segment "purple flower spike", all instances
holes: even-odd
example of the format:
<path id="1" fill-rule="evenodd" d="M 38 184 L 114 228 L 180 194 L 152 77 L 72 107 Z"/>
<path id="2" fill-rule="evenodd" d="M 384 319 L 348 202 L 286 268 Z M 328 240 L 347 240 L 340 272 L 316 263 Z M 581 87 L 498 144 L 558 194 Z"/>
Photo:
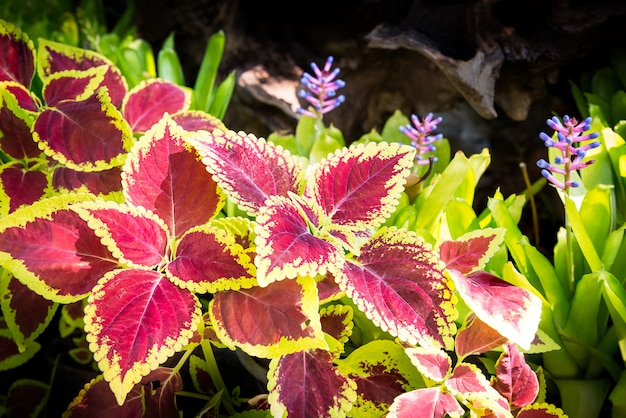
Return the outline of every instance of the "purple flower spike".
<path id="1" fill-rule="evenodd" d="M 415 115 L 411 116 L 412 125 L 408 124 L 404 126 L 400 126 L 399 129 L 402 133 L 411 139 L 412 145 L 416 148 L 418 152 L 416 157 L 418 165 L 425 165 L 430 163 L 428 153 L 433 153 L 436 149 L 433 143 L 443 138 L 443 134 L 430 135 L 437 127 L 442 120 L 442 117 L 433 118 L 433 114 L 430 113 L 421 120 Z M 432 157 L 435 162 L 437 157 Z"/>
<path id="2" fill-rule="evenodd" d="M 298 96 L 304 99 L 312 105 L 312 108 L 306 109 L 300 107 L 296 110 L 300 114 L 321 119 L 324 114 L 329 112 L 336 108 L 346 100 L 343 95 L 336 96 L 336 91 L 345 86 L 345 81 L 336 78 L 340 72 L 339 68 L 332 69 L 333 57 L 329 56 L 322 70 L 315 63 L 311 63 L 311 68 L 313 71 L 314 75 L 305 72 L 300 81 L 306 89 L 299 89 Z"/>
<path id="3" fill-rule="evenodd" d="M 586 133 L 591 127 L 591 117 L 587 118 L 580 123 L 574 118 L 564 115 L 561 122 L 556 116 L 546 121 L 546 124 L 556 132 L 556 140 L 551 136 L 543 132 L 538 136 L 543 140 L 546 147 L 552 147 L 558 149 L 562 154 L 555 157 L 552 164 L 543 159 L 537 160 L 537 166 L 541 168 L 541 174 L 553 185 L 562 190 L 566 190 L 570 187 L 579 187 L 580 183 L 570 180 L 571 173 L 576 170 L 580 170 L 594 163 L 595 160 L 582 161 L 586 155 L 588 150 L 600 146 L 600 141 L 592 141 L 600 136 L 597 132 Z M 557 179 L 553 174 L 558 174 L 563 176 L 563 180 Z"/>

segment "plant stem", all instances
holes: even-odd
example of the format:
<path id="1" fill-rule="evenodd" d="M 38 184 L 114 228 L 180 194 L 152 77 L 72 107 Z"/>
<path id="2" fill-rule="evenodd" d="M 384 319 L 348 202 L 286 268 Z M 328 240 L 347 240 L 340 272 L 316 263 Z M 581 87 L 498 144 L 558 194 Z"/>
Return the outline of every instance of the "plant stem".
<path id="1" fill-rule="evenodd" d="M 208 370 L 215 387 L 216 392 L 222 391 L 222 395 L 221 399 L 224 407 L 227 411 L 229 415 L 233 415 L 235 411 L 232 400 L 224 381 L 220 373 L 210 342 L 206 339 L 202 339 L 201 343 L 200 343 Z"/>

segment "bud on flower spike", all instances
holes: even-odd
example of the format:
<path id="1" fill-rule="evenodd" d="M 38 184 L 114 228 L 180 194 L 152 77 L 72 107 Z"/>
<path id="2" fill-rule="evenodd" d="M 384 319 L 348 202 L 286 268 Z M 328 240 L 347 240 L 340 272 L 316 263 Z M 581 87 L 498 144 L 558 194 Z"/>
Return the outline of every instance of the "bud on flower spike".
<path id="1" fill-rule="evenodd" d="M 433 114 L 429 113 L 421 122 L 415 114 L 410 117 L 413 125 L 409 124 L 399 127 L 399 130 L 405 135 L 410 138 L 412 145 L 418 150 L 416 158 L 418 165 L 425 165 L 430 163 L 427 154 L 435 151 L 434 142 L 443 138 L 443 134 L 429 135 L 429 134 L 434 131 L 442 120 L 442 117 L 433 118 Z M 432 161 L 436 161 L 435 156 Z"/>
<path id="2" fill-rule="evenodd" d="M 298 108 L 297 113 L 316 118 L 321 118 L 323 114 L 327 113 L 341 105 L 346 100 L 343 95 L 336 96 L 336 90 L 345 86 L 345 81 L 336 78 L 340 71 L 339 68 L 331 69 L 333 62 L 333 57 L 329 56 L 322 70 L 315 63 L 311 63 L 311 68 L 314 72 L 315 76 L 305 72 L 301 78 L 300 82 L 305 86 L 306 90 L 302 89 L 298 91 L 298 96 L 306 100 L 313 106 L 313 110 Z"/>
<path id="3" fill-rule="evenodd" d="M 582 169 L 595 162 L 595 160 L 582 161 L 589 149 L 596 148 L 600 145 L 600 141 L 592 141 L 600 135 L 596 132 L 585 134 L 590 128 L 591 119 L 590 117 L 579 123 L 576 119 L 565 115 L 562 122 L 556 117 L 547 120 L 547 125 L 556 132 L 556 140 L 542 131 L 539 136 L 543 141 L 546 147 L 550 147 L 558 149 L 561 155 L 554 158 L 553 164 L 541 158 L 536 164 L 542 169 L 541 174 L 545 177 L 556 187 L 562 190 L 565 190 L 570 187 L 578 187 L 580 183 L 570 180 L 570 176 L 573 171 Z M 559 174 L 563 176 L 563 181 L 556 178 L 553 174 Z M 589 141 L 582 145 L 584 141 Z"/>

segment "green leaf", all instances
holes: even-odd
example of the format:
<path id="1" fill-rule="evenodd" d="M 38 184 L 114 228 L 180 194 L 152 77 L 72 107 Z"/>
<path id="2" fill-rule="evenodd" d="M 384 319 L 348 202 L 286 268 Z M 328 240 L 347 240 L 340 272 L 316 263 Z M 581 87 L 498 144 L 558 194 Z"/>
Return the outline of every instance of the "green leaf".
<path id="1" fill-rule="evenodd" d="M 194 90 L 196 93 L 196 102 L 197 108 L 208 112 L 213 98 L 213 91 L 218 69 L 224 49 L 225 43 L 225 33 L 221 30 L 211 36 L 207 45 L 194 86 Z"/>
<path id="2" fill-rule="evenodd" d="M 157 58 L 157 73 L 159 77 L 176 84 L 183 87 L 185 84 L 184 76 L 182 66 L 179 58 L 173 46 L 173 34 L 172 32 L 159 52 Z"/>
<path id="3" fill-rule="evenodd" d="M 208 113 L 222 120 L 226 112 L 232 96 L 236 82 L 235 73 L 233 70 L 219 85 L 216 91 Z"/>
<path id="4" fill-rule="evenodd" d="M 604 268 L 596 250 L 578 211 L 576 209 L 572 200 L 566 199 L 565 205 L 566 215 L 568 217 L 572 230 L 584 256 L 588 263 L 591 270 L 595 272 Z"/>

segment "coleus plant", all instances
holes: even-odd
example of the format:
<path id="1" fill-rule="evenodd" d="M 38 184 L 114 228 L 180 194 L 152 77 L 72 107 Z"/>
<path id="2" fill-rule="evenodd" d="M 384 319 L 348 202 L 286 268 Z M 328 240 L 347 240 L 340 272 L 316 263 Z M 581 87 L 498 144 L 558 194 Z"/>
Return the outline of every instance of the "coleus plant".
<path id="1" fill-rule="evenodd" d="M 535 339 L 541 304 L 531 292 L 511 285 L 483 269 L 502 243 L 503 231 L 488 228 L 453 239 L 442 239 L 435 248 L 415 232 L 383 225 L 398 203 L 417 153 L 413 147 L 381 141 L 341 148 L 307 168 L 297 156 L 254 135 L 230 131 L 203 114 L 185 113 L 185 99 L 176 108 L 160 107 L 150 88 L 170 88 L 176 98 L 180 90 L 158 80 L 125 93 L 123 79 L 98 54 L 73 50 L 48 42 L 40 42 L 37 62 L 44 86 L 41 98 L 31 95 L 29 84 L 34 72 L 15 78 L 35 54 L 30 43 L 15 29 L 6 24 L 3 41 L 26 57 L 18 67 L 7 61 L 9 78 L 2 93 L 5 126 L 18 126 L 22 136 L 3 135 L 7 149 L 29 149 L 16 156 L 6 151 L 8 164 L 19 164 L 20 172 L 69 170 L 77 176 L 119 170 L 110 189 L 48 186 L 25 202 L 15 203 L 20 194 L 3 183 L 8 208 L 0 221 L 0 261 L 7 279 L 39 296 L 52 306 L 87 300 L 84 319 L 89 347 L 103 374 L 87 385 L 68 409 L 67 416 L 89 416 L 116 408 L 164 415 L 175 408 L 175 393 L 181 390 L 179 367 L 159 367 L 178 350 L 188 359 L 199 344 L 205 359 L 193 360 L 212 376 L 224 414 L 235 414 L 238 401 L 230 397 L 211 365 L 211 343 L 239 349 L 253 357 L 269 358 L 268 384 L 270 412 L 273 416 L 331 416 L 372 412 L 409 416 L 405 408 L 423 407 L 424 416 L 462 415 L 466 408 L 481 416 L 558 416 L 559 410 L 547 404 L 534 403 L 540 388 L 514 344 L 506 344 L 491 385 L 477 367 L 462 360 L 510 342 L 528 350 Z M 37 333 L 13 335 L 20 325 L 15 293 L 10 294 L 2 312 L 12 320 L 6 340 L 17 346 L 35 341 Z M 248 216 L 222 216 L 226 196 Z M 467 320 L 457 334 L 458 310 L 467 310 Z M 89 122 L 89 129 L 73 130 L 73 120 Z M 457 365 L 445 359 L 456 349 Z M 38 323 L 47 324 L 51 313 Z"/>

